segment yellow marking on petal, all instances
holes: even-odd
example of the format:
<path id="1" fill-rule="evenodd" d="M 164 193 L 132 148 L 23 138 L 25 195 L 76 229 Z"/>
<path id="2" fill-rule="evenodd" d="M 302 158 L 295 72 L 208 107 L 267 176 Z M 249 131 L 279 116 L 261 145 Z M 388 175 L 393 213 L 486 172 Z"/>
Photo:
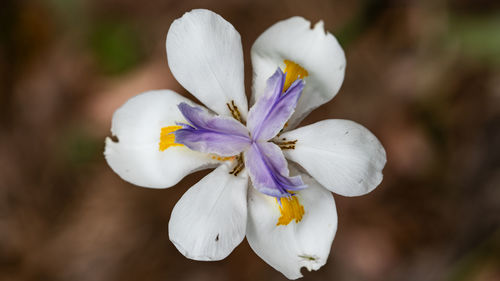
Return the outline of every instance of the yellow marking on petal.
<path id="1" fill-rule="evenodd" d="M 172 133 L 177 130 L 182 128 L 182 126 L 169 126 L 161 128 L 160 140 L 159 145 L 159 151 L 163 151 L 173 146 L 183 146 L 183 144 L 175 143 L 175 135 Z"/>
<path id="2" fill-rule="evenodd" d="M 276 198 L 281 215 L 278 220 L 276 226 L 283 225 L 288 225 L 293 219 L 297 223 L 301 221 L 304 214 L 304 207 L 300 204 L 299 199 L 295 196 L 288 197 L 284 197 L 280 198 L 281 199 Z M 281 201 L 281 205 L 279 204 Z M 280 200 L 280 202 L 277 201 Z"/>
<path id="3" fill-rule="evenodd" d="M 284 60 L 284 62 L 286 66 L 284 72 L 286 73 L 286 77 L 284 85 L 283 92 L 287 90 L 292 84 L 295 80 L 300 79 L 302 79 L 308 76 L 308 71 L 298 64 L 292 61 L 288 60 Z"/>

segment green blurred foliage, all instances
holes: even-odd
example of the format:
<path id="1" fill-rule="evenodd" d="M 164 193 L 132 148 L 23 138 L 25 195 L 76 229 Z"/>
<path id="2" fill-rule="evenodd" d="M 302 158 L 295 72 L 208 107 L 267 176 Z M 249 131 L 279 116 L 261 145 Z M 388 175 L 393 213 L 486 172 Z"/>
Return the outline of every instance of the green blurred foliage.
<path id="1" fill-rule="evenodd" d="M 484 63 L 500 64 L 500 14 L 495 14 L 491 15 L 482 16 L 476 15 L 469 15 L 465 16 L 455 15 L 450 18 L 450 30 L 449 35 L 452 40 L 459 42 L 462 52 L 469 57 L 480 60 Z"/>
<path id="2" fill-rule="evenodd" d="M 336 35 L 337 38 L 341 44 L 344 48 L 354 42 L 358 38 L 368 29 L 372 26 L 374 22 L 377 18 L 384 10 L 388 6 L 388 2 L 385 0 L 366 0 L 360 7 L 358 11 L 351 20 L 344 25 Z M 334 30 L 334 28 L 330 28 L 329 30 Z"/>
<path id="3" fill-rule="evenodd" d="M 49 7 L 56 13 L 58 17 L 62 19 L 67 24 L 76 23 L 72 25 L 79 24 L 82 20 L 86 20 L 85 16 L 86 10 L 84 7 L 82 0 L 48 0 Z"/>
<path id="4" fill-rule="evenodd" d="M 142 56 L 138 33 L 129 25 L 123 22 L 105 22 L 94 25 L 91 29 L 89 37 L 89 42 L 90 48 L 99 66 L 99 68 L 107 74 L 119 74 L 131 69 L 133 67 L 141 60 Z"/>
<path id="5" fill-rule="evenodd" d="M 104 143 L 101 139 L 97 139 L 84 130 L 78 129 L 69 129 L 63 133 L 60 139 L 59 152 L 60 157 L 73 168 L 77 168 L 101 160 Z M 75 126 L 75 128 L 79 128 L 82 126 Z"/>

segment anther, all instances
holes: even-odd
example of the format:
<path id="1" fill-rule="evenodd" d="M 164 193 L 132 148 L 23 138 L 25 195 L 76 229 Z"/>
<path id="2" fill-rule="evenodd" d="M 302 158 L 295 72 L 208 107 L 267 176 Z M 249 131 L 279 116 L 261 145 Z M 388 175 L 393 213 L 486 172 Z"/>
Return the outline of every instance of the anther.
<path id="1" fill-rule="evenodd" d="M 214 160 L 223 161 L 228 161 L 232 160 L 231 161 L 235 159 L 237 157 L 235 156 L 224 157 L 216 156 L 215 155 L 210 157 Z"/>
<path id="2" fill-rule="evenodd" d="M 295 149 L 295 145 L 297 142 L 297 140 L 292 140 L 294 141 L 286 141 L 284 142 L 274 141 L 275 144 L 279 146 L 282 150 L 289 149 Z"/>
<path id="3" fill-rule="evenodd" d="M 237 162 L 236 166 L 231 170 L 229 174 L 231 174 L 235 176 L 237 176 L 243 169 L 244 168 L 243 155 L 241 152 L 239 156 L 236 156 Z"/>
<path id="4" fill-rule="evenodd" d="M 235 104 L 233 99 L 231 102 L 231 104 L 226 102 L 226 104 L 228 108 L 231 113 L 232 116 L 241 123 L 243 123 L 242 118 L 241 120 L 241 115 L 237 106 Z"/>

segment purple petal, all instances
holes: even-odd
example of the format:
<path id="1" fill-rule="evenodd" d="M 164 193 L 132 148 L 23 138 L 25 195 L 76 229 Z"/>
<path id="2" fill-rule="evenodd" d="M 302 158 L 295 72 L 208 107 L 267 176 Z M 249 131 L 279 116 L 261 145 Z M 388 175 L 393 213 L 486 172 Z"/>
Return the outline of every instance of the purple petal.
<path id="1" fill-rule="evenodd" d="M 181 112 L 190 124 L 178 123 L 184 127 L 174 132 L 175 136 L 175 142 L 186 145 L 190 149 L 206 153 L 214 153 L 223 156 L 228 156 L 237 155 L 249 146 L 251 142 L 247 129 L 239 122 L 234 119 L 222 116 L 217 116 L 211 115 L 207 112 L 199 107 L 191 106 L 185 103 L 182 103 L 177 106 Z"/>
<path id="2" fill-rule="evenodd" d="M 268 195 L 276 197 L 286 197 L 291 195 L 289 191 L 294 191 L 308 187 L 303 182 L 300 176 L 290 177 L 287 162 L 280 148 L 272 142 L 253 142 L 249 149 L 245 153 L 245 166 L 248 170 L 250 176 L 254 187 L 261 192 Z"/>
<path id="3" fill-rule="evenodd" d="M 199 107 L 195 106 L 191 106 L 183 102 L 178 105 L 179 109 L 183 115 L 192 127 L 199 129 L 203 129 L 236 135 L 248 138 L 249 134 L 245 126 L 236 120 L 232 118 L 223 116 L 217 116 L 209 114 L 208 112 Z"/>
<path id="4" fill-rule="evenodd" d="M 266 141 L 276 136 L 283 127 L 294 111 L 303 89 L 304 83 L 302 79 L 297 79 L 288 89 L 285 93 L 282 93 L 286 76 L 279 67 L 276 72 L 268 79 L 266 91 L 264 95 L 258 99 L 255 105 L 250 110 L 248 116 L 247 124 L 253 140 L 259 140 Z"/>

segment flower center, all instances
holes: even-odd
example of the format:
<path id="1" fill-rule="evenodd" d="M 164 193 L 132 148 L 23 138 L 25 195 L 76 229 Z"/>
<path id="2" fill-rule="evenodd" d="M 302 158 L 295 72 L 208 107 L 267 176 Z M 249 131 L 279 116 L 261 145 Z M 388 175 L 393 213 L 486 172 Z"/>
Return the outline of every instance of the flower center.
<path id="1" fill-rule="evenodd" d="M 293 219 L 297 223 L 301 221 L 304 214 L 304 207 L 300 203 L 296 196 L 286 197 L 276 198 L 281 215 L 278 220 L 276 226 L 283 225 L 288 225 Z"/>
<path id="2" fill-rule="evenodd" d="M 173 146 L 183 146 L 183 144 L 175 143 L 175 134 L 172 133 L 175 132 L 175 131 L 182 128 L 182 126 L 169 126 L 161 128 L 159 147 L 159 151 L 163 151 Z"/>
<path id="3" fill-rule="evenodd" d="M 308 76 L 308 71 L 298 64 L 292 61 L 288 60 L 284 60 L 284 62 L 286 66 L 284 72 L 286 73 L 286 77 L 283 89 L 284 93 L 291 85 L 294 81 L 298 79 L 302 79 Z"/>
<path id="4" fill-rule="evenodd" d="M 293 219 L 297 223 L 301 221 L 305 211 L 298 198 L 298 194 L 293 193 L 308 187 L 299 175 L 291 176 L 288 169 L 288 163 L 282 150 L 295 149 L 298 140 L 288 140 L 279 136 L 279 132 L 286 126 L 286 122 L 292 116 L 304 88 L 303 78 L 307 76 L 308 72 L 298 64 L 289 60 L 284 60 L 285 72 L 279 67 L 267 81 L 267 86 L 265 90 L 249 111 L 247 123 L 242 117 L 240 111 L 233 100 L 226 103 L 227 109 L 233 118 L 215 115 L 208 111 L 196 106 L 182 102 L 177 106 L 186 121 L 177 123 L 180 127 L 168 127 L 161 131 L 165 134 L 165 149 L 174 143 L 180 143 L 193 150 L 207 154 L 220 161 L 228 161 L 233 167 L 229 174 L 237 177 L 244 168 L 248 171 L 253 187 L 264 194 L 275 197 L 281 214 L 276 225 L 288 225 Z"/>

